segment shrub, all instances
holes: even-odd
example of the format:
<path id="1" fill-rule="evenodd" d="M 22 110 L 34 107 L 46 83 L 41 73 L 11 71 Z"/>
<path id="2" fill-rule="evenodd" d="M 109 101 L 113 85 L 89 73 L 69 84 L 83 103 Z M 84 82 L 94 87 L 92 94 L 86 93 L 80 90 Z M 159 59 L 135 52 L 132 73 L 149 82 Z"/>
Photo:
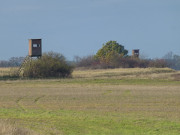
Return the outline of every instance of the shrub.
<path id="1" fill-rule="evenodd" d="M 98 60 L 95 59 L 94 56 L 90 55 L 85 57 L 79 58 L 81 57 L 75 58 L 79 60 L 76 60 L 76 66 L 81 67 L 91 67 L 97 64 L 98 64 Z"/>
<path id="2" fill-rule="evenodd" d="M 25 77 L 36 78 L 56 77 L 70 77 L 73 70 L 73 67 L 67 64 L 67 63 L 64 56 L 58 53 L 50 52 L 48 53 L 44 53 L 42 57 L 39 59 L 34 59 L 29 61 L 25 64 L 23 68 L 24 68 L 23 76 Z"/>
<path id="3" fill-rule="evenodd" d="M 141 59 L 137 58 L 127 57 L 123 57 L 116 55 L 118 56 L 111 57 L 108 62 L 105 60 L 96 59 L 96 57 L 91 56 L 80 58 L 79 59 L 77 63 L 76 61 L 76 65 L 77 67 L 94 68 L 104 68 L 102 69 L 109 68 L 135 68 L 137 67 L 142 68 L 153 67 L 160 68 L 167 67 L 167 63 L 163 60 L 162 59 L 150 60 Z"/>
<path id="4" fill-rule="evenodd" d="M 162 59 L 157 59 L 153 60 L 150 60 L 149 63 L 148 67 L 152 67 L 161 68 L 168 67 L 168 65 L 166 61 Z"/>

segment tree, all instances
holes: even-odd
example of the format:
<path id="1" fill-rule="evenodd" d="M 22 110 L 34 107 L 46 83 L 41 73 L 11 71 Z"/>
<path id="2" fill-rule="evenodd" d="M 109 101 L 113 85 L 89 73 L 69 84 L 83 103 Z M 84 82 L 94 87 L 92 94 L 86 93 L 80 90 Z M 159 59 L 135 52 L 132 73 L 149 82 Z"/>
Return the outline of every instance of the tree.
<path id="1" fill-rule="evenodd" d="M 126 57 L 128 53 L 128 50 L 124 49 L 124 46 L 121 45 L 115 41 L 109 41 L 105 44 L 103 44 L 103 47 L 99 50 L 98 51 L 95 56 L 95 58 L 99 59 L 101 61 L 108 63 L 113 59 L 119 57 Z"/>

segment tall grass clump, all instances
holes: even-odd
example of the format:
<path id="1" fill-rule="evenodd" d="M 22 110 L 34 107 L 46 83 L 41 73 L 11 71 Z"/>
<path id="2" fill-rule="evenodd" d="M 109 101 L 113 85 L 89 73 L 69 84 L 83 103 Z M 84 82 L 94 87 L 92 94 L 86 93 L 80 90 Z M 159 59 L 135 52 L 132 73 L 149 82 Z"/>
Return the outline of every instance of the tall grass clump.
<path id="1" fill-rule="evenodd" d="M 66 61 L 64 56 L 58 53 L 52 52 L 47 52 L 49 53 L 44 53 L 42 57 L 38 59 L 33 59 L 29 61 L 25 64 L 23 68 L 24 68 L 23 77 L 38 78 L 56 77 L 70 77 L 73 70 L 73 67 L 69 65 Z"/>

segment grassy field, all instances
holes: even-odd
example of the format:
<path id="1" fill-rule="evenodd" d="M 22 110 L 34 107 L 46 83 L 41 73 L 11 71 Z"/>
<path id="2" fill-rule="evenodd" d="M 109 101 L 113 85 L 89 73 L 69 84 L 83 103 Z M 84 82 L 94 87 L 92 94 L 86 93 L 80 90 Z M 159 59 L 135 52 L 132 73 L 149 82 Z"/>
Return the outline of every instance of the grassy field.
<path id="1" fill-rule="evenodd" d="M 75 70 L 73 73 L 73 78 L 67 79 L 50 79 L 28 80 L 0 80 L 0 134 L 15 135 L 26 135 L 24 134 L 33 135 L 115 135 L 180 135 L 180 73 L 176 71 L 167 68 L 161 69 L 149 68 L 151 69 L 119 69 L 97 70 Z"/>

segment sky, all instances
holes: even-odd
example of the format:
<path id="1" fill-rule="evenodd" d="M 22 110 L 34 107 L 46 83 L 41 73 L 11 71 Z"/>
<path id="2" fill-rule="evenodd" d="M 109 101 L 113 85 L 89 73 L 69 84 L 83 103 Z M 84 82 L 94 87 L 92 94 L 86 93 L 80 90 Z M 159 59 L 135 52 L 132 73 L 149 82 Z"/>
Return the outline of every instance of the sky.
<path id="1" fill-rule="evenodd" d="M 95 54 L 107 41 L 114 40 L 125 47 L 129 51 L 129 55 L 131 55 L 132 49 L 140 49 L 140 54 L 149 58 L 160 58 L 171 51 L 175 54 L 180 55 L 180 0 L 0 0 L 0 60 L 7 60 L 12 57 L 28 56 L 28 39 L 42 39 L 43 52 L 55 51 L 62 54 L 69 60 L 73 60 L 74 56 L 78 56 L 82 57 Z"/>

